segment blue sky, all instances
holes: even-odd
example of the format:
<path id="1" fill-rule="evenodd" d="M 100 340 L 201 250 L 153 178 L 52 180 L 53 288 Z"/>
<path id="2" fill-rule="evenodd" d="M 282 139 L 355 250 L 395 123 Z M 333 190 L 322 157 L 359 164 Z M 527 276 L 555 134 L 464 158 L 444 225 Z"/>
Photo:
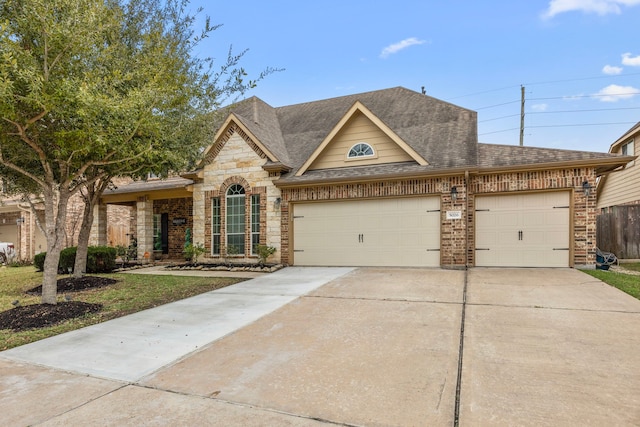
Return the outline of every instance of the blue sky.
<path id="1" fill-rule="evenodd" d="M 420 92 L 423 85 L 428 95 L 478 112 L 480 142 L 515 145 L 519 143 L 521 85 L 525 86 L 525 121 L 524 144 L 531 146 L 606 152 L 611 144 L 640 119 L 640 0 L 453 0 L 339 1 L 329 0 L 310 2 L 283 0 L 263 1 L 193 0 L 191 7 L 202 6 L 213 24 L 223 24 L 200 47 L 200 54 L 224 59 L 231 44 L 236 52 L 248 49 L 241 64 L 253 77 L 266 67 L 284 68 L 281 72 L 269 76 L 247 95 L 256 95 L 274 107 L 399 86 Z"/>

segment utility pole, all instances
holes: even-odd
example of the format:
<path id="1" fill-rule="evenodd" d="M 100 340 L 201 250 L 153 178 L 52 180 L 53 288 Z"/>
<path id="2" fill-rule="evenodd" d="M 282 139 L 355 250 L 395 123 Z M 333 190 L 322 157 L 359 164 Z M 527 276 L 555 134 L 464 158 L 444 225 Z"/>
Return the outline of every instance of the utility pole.
<path id="1" fill-rule="evenodd" d="M 525 107 L 525 87 L 521 85 L 521 110 L 520 131 L 520 146 L 523 146 L 524 133 L 524 129 Z"/>

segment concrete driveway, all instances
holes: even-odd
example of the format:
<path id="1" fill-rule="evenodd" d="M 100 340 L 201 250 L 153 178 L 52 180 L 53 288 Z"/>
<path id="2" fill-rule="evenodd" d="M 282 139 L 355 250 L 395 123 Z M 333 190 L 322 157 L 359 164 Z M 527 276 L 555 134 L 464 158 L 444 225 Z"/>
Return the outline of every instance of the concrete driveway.
<path id="1" fill-rule="evenodd" d="M 70 367 L 68 359 L 82 359 L 67 352 L 100 346 L 100 342 L 123 335 L 145 318 L 133 318 L 129 324 L 108 322 L 90 334 L 77 332 L 72 339 L 61 336 L 0 353 L 0 419 L 3 425 L 281 425 L 454 426 L 515 425 L 640 425 L 640 374 L 637 368 L 640 351 L 640 302 L 578 271 L 567 269 L 473 269 L 467 272 L 433 269 L 325 269 L 326 279 L 303 285 L 292 274 L 306 269 L 286 269 L 268 276 L 269 286 L 259 286 L 261 278 L 216 291 L 183 305 L 170 316 L 152 315 L 159 331 L 179 313 L 189 321 L 166 330 L 170 347 L 180 346 L 180 337 L 193 329 L 193 316 L 218 317 L 207 329 L 224 322 L 225 304 L 243 295 L 256 302 L 278 299 L 279 308 L 272 306 L 217 337 L 200 337 L 209 343 L 183 347 L 167 356 L 163 333 L 142 327 L 137 339 L 149 365 L 145 368 L 136 355 L 113 353 L 100 359 L 93 350 L 95 360 L 112 360 L 115 372 L 86 365 Z M 200 308 L 203 304 L 213 307 L 208 315 Z M 130 357 L 133 369 L 125 370 Z M 239 313 L 233 303 L 229 311 Z"/>

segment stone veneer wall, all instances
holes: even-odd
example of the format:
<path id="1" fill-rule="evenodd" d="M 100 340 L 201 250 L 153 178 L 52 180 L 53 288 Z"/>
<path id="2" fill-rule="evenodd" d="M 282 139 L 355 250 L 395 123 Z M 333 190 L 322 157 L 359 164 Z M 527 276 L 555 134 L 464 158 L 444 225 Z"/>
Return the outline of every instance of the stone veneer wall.
<path id="1" fill-rule="evenodd" d="M 596 174 L 593 168 L 566 169 L 512 173 L 500 173 L 469 176 L 468 188 L 464 175 L 447 177 L 396 180 L 351 184 L 320 185 L 304 188 L 288 188 L 282 190 L 282 212 L 281 219 L 282 241 L 281 246 L 283 263 L 290 264 L 290 203 L 319 200 L 338 200 L 427 195 L 439 195 L 441 200 L 441 266 L 446 267 L 475 266 L 475 212 L 475 195 L 554 190 L 575 190 L 572 194 L 573 260 L 574 266 L 589 266 L 595 264 L 595 218 L 596 214 L 595 201 Z M 461 210 L 464 220 L 446 220 L 446 210 Z M 582 185 L 584 181 L 588 181 L 594 189 L 588 197 L 583 196 Z M 455 185 L 459 196 L 454 204 L 451 199 L 450 190 Z"/>
<path id="2" fill-rule="evenodd" d="M 193 201 L 194 211 L 194 240 L 203 243 L 207 249 L 206 257 L 220 257 L 212 255 L 211 206 L 211 199 L 220 196 L 222 221 L 221 245 L 225 247 L 225 210 L 226 206 L 225 191 L 231 184 L 238 183 L 245 188 L 247 205 L 246 214 L 246 236 L 247 250 L 244 255 L 236 258 L 251 262 L 257 261 L 257 257 L 249 253 L 250 233 L 250 194 L 260 194 L 260 244 L 276 247 L 276 253 L 269 258 L 269 262 L 280 262 L 281 252 L 280 213 L 277 199 L 281 197 L 280 190 L 272 183 L 277 177 L 271 175 L 261 167 L 267 162 L 267 157 L 250 139 L 241 129 L 232 123 L 208 153 L 202 182 L 195 185 Z"/>

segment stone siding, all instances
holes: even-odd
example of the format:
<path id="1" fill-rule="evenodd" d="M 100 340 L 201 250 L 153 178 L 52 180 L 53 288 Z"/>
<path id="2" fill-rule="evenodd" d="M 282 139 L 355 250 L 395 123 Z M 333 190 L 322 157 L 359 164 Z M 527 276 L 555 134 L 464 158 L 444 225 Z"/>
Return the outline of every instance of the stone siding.
<path id="1" fill-rule="evenodd" d="M 281 262 L 281 238 L 279 205 L 277 201 L 282 195 L 272 182 L 279 177 L 266 171 L 261 167 L 268 161 L 266 155 L 249 138 L 242 130 L 232 124 L 209 152 L 204 170 L 203 182 L 196 185 L 194 193 L 194 238 L 205 245 L 207 250 L 206 257 L 219 258 L 226 258 L 226 190 L 233 184 L 243 185 L 245 192 L 245 253 L 234 256 L 233 259 L 249 262 L 256 262 L 258 257 L 251 253 L 251 240 L 250 236 L 251 224 L 251 195 L 260 195 L 260 244 L 275 247 L 277 252 L 269 258 L 269 262 Z M 220 198 L 221 220 L 221 254 L 212 254 L 212 198 Z"/>

